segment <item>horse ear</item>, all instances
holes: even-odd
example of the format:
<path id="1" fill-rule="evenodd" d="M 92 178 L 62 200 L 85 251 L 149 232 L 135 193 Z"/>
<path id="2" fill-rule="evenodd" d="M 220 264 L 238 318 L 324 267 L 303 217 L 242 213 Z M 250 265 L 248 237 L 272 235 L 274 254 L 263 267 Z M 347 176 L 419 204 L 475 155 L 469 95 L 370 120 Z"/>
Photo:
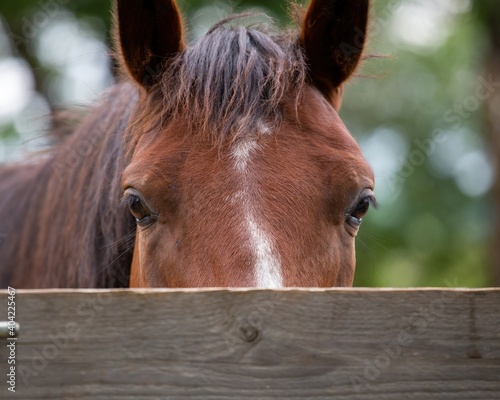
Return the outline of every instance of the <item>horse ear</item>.
<path id="1" fill-rule="evenodd" d="M 115 13 L 116 39 L 118 50 L 121 56 L 121 64 L 135 81 L 147 89 L 154 85 L 163 72 L 165 63 L 185 48 L 184 37 L 183 21 L 175 0 L 116 0 Z"/>
<path id="2" fill-rule="evenodd" d="M 325 94 L 332 104 L 340 106 L 341 86 L 354 72 L 360 61 L 364 46 L 367 30 L 369 10 L 369 0 L 312 0 L 303 21 L 300 42 L 305 52 L 309 68 L 310 77 L 315 85 Z"/>

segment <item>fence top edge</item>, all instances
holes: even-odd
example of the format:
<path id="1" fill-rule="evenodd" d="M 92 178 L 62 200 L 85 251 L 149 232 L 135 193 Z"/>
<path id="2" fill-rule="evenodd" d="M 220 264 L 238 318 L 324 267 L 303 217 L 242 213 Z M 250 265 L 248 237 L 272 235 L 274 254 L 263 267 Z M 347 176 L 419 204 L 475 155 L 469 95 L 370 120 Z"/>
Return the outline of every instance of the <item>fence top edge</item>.
<path id="1" fill-rule="evenodd" d="M 271 289 L 245 288 L 204 288 L 182 289 L 164 289 L 166 288 L 154 289 L 15 289 L 16 294 L 85 294 L 101 294 L 105 293 L 114 294 L 136 294 L 140 295 L 151 294 L 186 294 L 190 293 L 194 294 L 207 293 L 257 293 L 261 292 L 298 293 L 342 293 L 347 294 L 364 293 L 407 293 L 430 292 L 482 293 L 500 293 L 500 288 L 449 288 L 428 287 L 424 288 L 293 288 Z M 6 295 L 10 292 L 6 289 L 1 289 L 0 295 Z"/>

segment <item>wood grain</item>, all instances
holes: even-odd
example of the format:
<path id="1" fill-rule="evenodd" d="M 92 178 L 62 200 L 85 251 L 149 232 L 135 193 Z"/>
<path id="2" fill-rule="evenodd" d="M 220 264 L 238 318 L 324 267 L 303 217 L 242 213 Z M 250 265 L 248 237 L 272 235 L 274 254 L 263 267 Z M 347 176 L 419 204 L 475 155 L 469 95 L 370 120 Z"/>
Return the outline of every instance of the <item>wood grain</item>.
<path id="1" fill-rule="evenodd" d="M 500 399 L 500 290 L 291 290 L 280 291 L 229 290 L 81 291 L 16 291 L 16 310 L 20 331 L 17 347 L 17 386 L 15 395 L 7 391 L 7 382 L 0 383 L 0 398 L 45 399 L 130 399 L 134 398 L 211 399 L 407 399 Z M 6 376 L 8 352 L 5 345 L 0 352 L 0 373 Z M 0 293 L 1 303 L 7 308 L 7 292 Z"/>

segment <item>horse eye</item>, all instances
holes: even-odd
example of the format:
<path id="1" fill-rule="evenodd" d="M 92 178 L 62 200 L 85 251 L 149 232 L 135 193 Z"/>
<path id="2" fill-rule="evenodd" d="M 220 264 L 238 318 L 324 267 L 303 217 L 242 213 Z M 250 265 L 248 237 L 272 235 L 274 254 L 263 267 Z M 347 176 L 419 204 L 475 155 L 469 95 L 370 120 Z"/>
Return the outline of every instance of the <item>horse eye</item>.
<path id="1" fill-rule="evenodd" d="M 358 204 L 352 214 L 352 216 L 360 220 L 365 216 L 369 209 L 370 203 L 370 199 L 368 198 L 363 198 Z"/>
<path id="2" fill-rule="evenodd" d="M 361 225 L 362 219 L 367 213 L 371 204 L 376 204 L 373 196 L 368 196 L 361 199 L 353 210 L 346 214 L 346 222 L 352 227 L 356 229 Z"/>
<path id="3" fill-rule="evenodd" d="M 129 210 L 132 215 L 136 220 L 138 225 L 142 227 L 146 227 L 150 225 L 156 221 L 156 217 L 137 194 L 130 193 L 126 195 L 126 202 L 128 206 Z"/>

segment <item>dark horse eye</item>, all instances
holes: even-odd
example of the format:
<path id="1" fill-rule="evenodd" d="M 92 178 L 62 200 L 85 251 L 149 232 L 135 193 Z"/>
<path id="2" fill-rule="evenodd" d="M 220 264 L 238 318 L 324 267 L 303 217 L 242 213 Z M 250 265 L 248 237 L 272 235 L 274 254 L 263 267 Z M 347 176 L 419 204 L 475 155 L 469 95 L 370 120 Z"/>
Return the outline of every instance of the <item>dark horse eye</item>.
<path id="1" fill-rule="evenodd" d="M 126 195 L 125 200 L 128 206 L 130 212 L 136 220 L 138 225 L 142 227 L 146 227 L 157 221 L 156 220 L 156 217 L 142 199 L 135 193 L 131 191 L 127 191 Z"/>
<path id="2" fill-rule="evenodd" d="M 360 200 L 357 204 L 354 209 L 353 209 L 348 213 L 346 213 L 346 222 L 354 228 L 359 228 L 362 222 L 362 218 L 365 216 L 368 211 L 371 204 L 376 204 L 375 200 L 373 196 L 366 196 Z"/>

